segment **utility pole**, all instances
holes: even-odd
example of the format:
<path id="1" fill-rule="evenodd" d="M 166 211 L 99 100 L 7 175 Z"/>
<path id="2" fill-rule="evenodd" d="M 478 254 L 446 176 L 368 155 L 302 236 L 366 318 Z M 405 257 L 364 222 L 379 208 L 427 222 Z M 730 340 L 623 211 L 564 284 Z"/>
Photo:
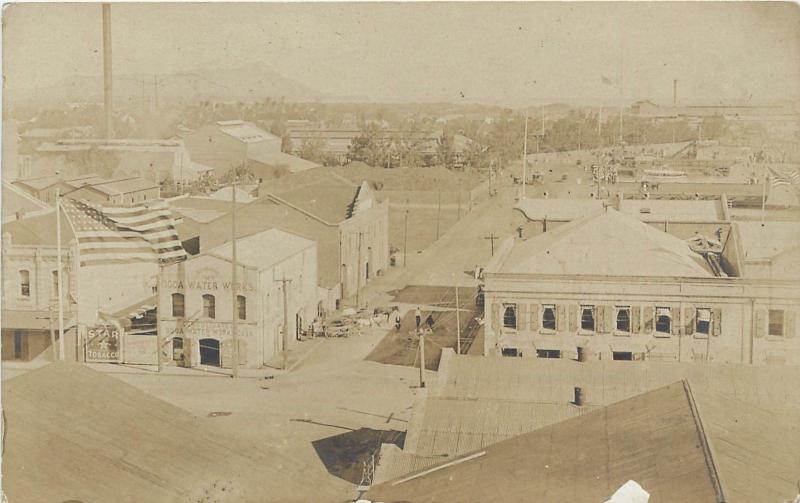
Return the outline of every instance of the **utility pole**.
<path id="1" fill-rule="evenodd" d="M 60 188 L 56 188 L 56 221 L 57 243 L 58 269 L 57 268 L 58 294 L 58 308 L 59 330 L 59 360 L 65 361 L 64 328 L 63 291 L 62 287 L 63 283 L 63 277 L 62 272 L 63 266 L 62 255 L 61 232 L 61 201 Z"/>
<path id="2" fill-rule="evenodd" d="M 522 192 L 522 199 L 524 199 L 526 195 L 527 166 L 527 153 L 528 131 L 528 116 L 526 112 L 525 121 L 525 132 L 524 141 L 523 164 L 523 169 Z"/>
<path id="3" fill-rule="evenodd" d="M 105 129 L 105 139 L 110 141 L 113 137 L 113 86 L 112 63 L 111 15 L 109 2 L 102 4 L 103 57 L 104 93 Z"/>
<path id="4" fill-rule="evenodd" d="M 441 189 L 439 189 L 438 194 L 438 206 L 437 210 L 436 231 L 436 240 L 440 239 L 439 238 L 440 232 L 440 227 L 441 205 Z"/>
<path id="5" fill-rule="evenodd" d="M 288 300 L 287 283 L 292 283 L 291 279 L 283 278 L 275 281 L 282 283 L 283 307 L 283 349 L 282 353 L 283 359 L 282 367 L 284 370 L 287 368 L 288 354 Z"/>
<path id="6" fill-rule="evenodd" d="M 53 315 L 54 307 L 51 302 L 49 309 L 49 327 L 51 346 L 53 353 L 53 362 L 58 358 L 56 346 L 55 331 L 53 321 Z M 60 289 L 60 283 L 59 286 Z"/>
<path id="7" fill-rule="evenodd" d="M 360 281 L 362 264 L 361 263 L 361 254 L 362 236 L 363 232 L 359 231 L 358 234 L 357 266 L 356 289 L 356 307 L 359 308 L 360 306 Z"/>
<path id="8" fill-rule="evenodd" d="M 425 367 L 424 338 L 425 332 L 424 328 L 417 328 L 419 336 L 420 360 L 420 388 L 425 388 L 425 379 L 424 375 Z"/>
<path id="9" fill-rule="evenodd" d="M 162 279 L 163 275 L 163 268 L 159 263 L 159 271 L 156 279 L 157 305 L 156 314 L 157 312 L 156 327 L 157 365 L 159 373 L 163 372 L 164 364 L 162 355 L 163 343 L 163 337 L 162 328 L 160 320 L 164 314 L 164 308 L 162 299 L 164 293 L 162 290 L 163 283 Z"/>
<path id="10" fill-rule="evenodd" d="M 407 199 L 406 204 L 405 216 L 404 229 L 404 246 L 403 265 L 404 269 L 407 265 L 407 242 L 408 222 L 409 210 L 408 206 L 410 202 L 410 199 Z"/>
<path id="11" fill-rule="evenodd" d="M 459 297 L 459 289 L 457 283 L 455 286 L 455 306 L 456 310 L 457 336 L 457 354 L 461 355 L 460 328 L 460 320 Z"/>
<path id="12" fill-rule="evenodd" d="M 461 208 L 462 188 L 462 182 L 461 178 L 459 178 L 458 183 L 458 211 L 457 216 L 459 221 L 461 217 Z"/>
<path id="13" fill-rule="evenodd" d="M 495 234 L 491 233 L 490 236 L 483 238 L 491 241 L 491 254 L 493 257 L 494 253 L 494 241 L 498 239 L 499 239 L 499 237 L 493 235 Z"/>
<path id="14" fill-rule="evenodd" d="M 232 378 L 238 378 L 239 372 L 239 352 L 237 324 L 238 318 L 237 274 L 237 245 L 236 222 L 236 179 L 237 177 L 236 168 L 234 167 L 231 185 L 232 194 L 231 199 L 231 216 L 232 272 L 231 292 L 232 298 L 232 342 L 233 346 L 232 351 Z"/>

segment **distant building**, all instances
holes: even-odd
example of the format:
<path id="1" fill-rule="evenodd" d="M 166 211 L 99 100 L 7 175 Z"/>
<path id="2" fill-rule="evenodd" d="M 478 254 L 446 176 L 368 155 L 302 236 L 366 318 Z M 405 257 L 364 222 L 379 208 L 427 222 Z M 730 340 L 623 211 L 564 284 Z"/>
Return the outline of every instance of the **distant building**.
<path id="1" fill-rule="evenodd" d="M 15 220 L 21 218 L 26 214 L 48 209 L 49 206 L 22 189 L 4 180 L 2 183 L 2 219 L 3 223 Z"/>
<path id="2" fill-rule="evenodd" d="M 22 161 L 19 177 L 24 179 L 59 175 L 66 177 L 76 177 L 90 173 L 94 173 L 107 177 L 142 177 L 157 183 L 168 180 L 189 182 L 200 178 L 204 175 L 202 167 L 192 162 L 182 142 L 177 140 L 140 140 L 136 139 L 98 140 L 59 139 L 55 141 L 42 143 Z"/>
<path id="3" fill-rule="evenodd" d="M 314 240 L 318 248 L 319 312 L 336 308 L 342 298 L 355 298 L 358 291 L 378 275 L 383 273 L 389 265 L 388 223 L 388 203 L 377 201 L 369 184 L 358 184 L 334 175 L 326 167 L 290 175 L 261 185 L 257 200 L 237 208 L 237 233 L 241 236 L 276 228 Z M 197 239 L 200 251 L 205 251 L 229 241 L 231 220 L 229 201 L 193 197 L 189 198 L 175 198 L 169 201 L 176 212 L 184 215 L 184 222 L 177 227 L 182 240 Z"/>
<path id="4" fill-rule="evenodd" d="M 193 160 L 214 168 L 214 176 L 220 178 L 234 168 L 245 167 L 259 179 L 269 179 L 287 173 L 293 173 L 311 169 L 320 165 L 281 151 L 282 139 L 257 127 L 251 123 L 239 120 L 217 122 L 198 129 L 186 135 L 184 140 Z"/>
<path id="5" fill-rule="evenodd" d="M 800 337 L 796 337 L 796 319 L 800 306 L 800 288 L 795 277 L 800 277 L 797 262 L 779 261 L 783 275 L 769 278 L 741 276 L 742 266 L 718 251 L 694 252 L 687 242 L 658 230 L 636 218 L 609 208 L 529 239 L 505 242 L 486 269 L 485 302 L 487 307 L 485 355 L 519 355 L 546 358 L 575 358 L 625 360 L 699 361 L 800 364 Z M 724 248 L 745 246 L 729 238 Z"/>
<path id="6" fill-rule="evenodd" d="M 73 178 L 64 178 L 53 176 L 31 179 L 19 180 L 14 184 L 48 205 L 54 205 L 57 191 L 63 196 L 67 195 L 74 199 L 85 199 L 96 203 L 124 205 L 153 200 L 160 198 L 160 185 L 139 177 L 129 177 L 109 179 L 89 174 Z"/>
<path id="7" fill-rule="evenodd" d="M 279 355 L 282 350 L 292 348 L 317 316 L 317 251 L 315 242 L 277 229 L 272 229 L 237 239 L 237 301 L 234 309 L 231 288 L 232 246 L 228 244 L 202 252 L 186 261 L 164 268 L 161 277 L 163 288 L 159 304 L 164 310 L 157 315 L 166 347 L 167 360 L 177 365 L 189 367 L 206 365 L 230 368 L 233 356 L 232 335 L 232 319 L 236 315 L 240 365 L 247 367 L 260 367 Z"/>

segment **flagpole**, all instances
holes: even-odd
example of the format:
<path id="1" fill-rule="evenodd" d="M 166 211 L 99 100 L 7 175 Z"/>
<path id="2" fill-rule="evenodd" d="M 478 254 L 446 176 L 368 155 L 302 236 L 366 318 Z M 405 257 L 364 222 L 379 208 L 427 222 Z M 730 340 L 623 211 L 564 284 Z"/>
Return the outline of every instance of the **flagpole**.
<path id="1" fill-rule="evenodd" d="M 57 249 L 58 267 L 57 271 L 58 287 L 58 306 L 59 328 L 59 360 L 65 361 L 64 327 L 63 292 L 62 270 L 63 266 L 62 259 L 61 228 L 61 201 L 60 188 L 56 188 L 56 221 L 57 243 Z"/>
<path id="2" fill-rule="evenodd" d="M 525 132 L 524 145 L 523 168 L 522 195 L 523 200 L 526 195 L 526 190 L 527 168 L 527 151 L 528 129 L 528 116 L 526 112 L 525 123 Z"/>
<path id="3" fill-rule="evenodd" d="M 761 222 L 763 228 L 765 221 L 765 211 L 766 193 L 766 189 L 768 178 L 768 172 L 765 167 L 765 171 L 762 190 L 762 207 Z"/>
<path id="4" fill-rule="evenodd" d="M 237 287 L 237 247 L 236 224 L 236 180 L 237 170 L 234 166 L 231 188 L 232 190 L 231 207 L 232 223 L 231 227 L 232 235 L 232 281 L 231 285 L 232 299 L 232 342 L 233 346 L 232 351 L 232 378 L 238 378 L 239 356 L 237 325 L 238 316 Z"/>

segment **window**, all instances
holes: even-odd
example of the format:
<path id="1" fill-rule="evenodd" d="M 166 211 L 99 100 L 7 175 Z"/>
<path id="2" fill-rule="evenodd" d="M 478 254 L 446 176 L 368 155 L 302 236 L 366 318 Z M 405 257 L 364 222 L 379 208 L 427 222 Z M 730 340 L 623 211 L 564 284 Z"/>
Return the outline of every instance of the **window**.
<path id="1" fill-rule="evenodd" d="M 632 361 L 633 359 L 633 353 L 631 352 L 622 352 L 616 351 L 614 352 L 613 353 L 613 360 L 618 361 L 616 360 L 623 361 Z"/>
<path id="2" fill-rule="evenodd" d="M 59 271 L 55 270 L 51 272 L 51 296 L 53 299 L 57 299 L 59 294 L 58 272 Z"/>
<path id="3" fill-rule="evenodd" d="M 172 293 L 172 317 L 185 317 L 185 299 L 183 294 L 179 293 Z"/>
<path id="4" fill-rule="evenodd" d="M 536 351 L 538 359 L 539 358 L 557 359 L 561 358 L 561 350 L 550 350 L 544 349 Z"/>
<path id="5" fill-rule="evenodd" d="M 661 333 L 669 334 L 671 331 L 671 318 L 670 309 L 666 307 L 656 307 L 656 332 Z"/>
<path id="6" fill-rule="evenodd" d="M 503 327 L 506 328 L 510 328 L 517 329 L 516 314 L 516 304 L 504 304 Z"/>
<path id="7" fill-rule="evenodd" d="M 502 356 L 507 357 L 514 357 L 521 356 L 521 355 L 517 349 L 518 348 L 503 348 L 502 351 Z"/>
<path id="8" fill-rule="evenodd" d="M 242 320 L 246 320 L 246 297 L 239 295 L 237 298 L 237 307 L 238 319 Z"/>
<path id="9" fill-rule="evenodd" d="M 543 305 L 542 322 L 542 328 L 550 330 L 556 330 L 556 322 L 555 305 Z"/>
<path id="10" fill-rule="evenodd" d="M 617 307 L 616 324 L 616 330 L 622 332 L 629 333 L 631 330 L 631 324 L 630 307 Z"/>
<path id="11" fill-rule="evenodd" d="M 769 312 L 769 316 L 768 335 L 773 336 L 784 336 L 784 310 L 774 310 L 770 309 Z"/>
<path id="12" fill-rule="evenodd" d="M 24 297 L 30 297 L 30 274 L 28 270 L 19 270 L 20 288 L 20 294 Z"/>
<path id="13" fill-rule="evenodd" d="M 704 334 L 708 335 L 710 333 L 711 317 L 711 310 L 706 308 L 701 308 L 696 310 L 695 332 L 700 334 Z"/>
<path id="14" fill-rule="evenodd" d="M 581 306 L 581 330 L 594 331 L 595 329 L 594 306 Z"/>
<path id="15" fill-rule="evenodd" d="M 215 297 L 209 294 L 205 294 L 202 296 L 203 302 L 203 317 L 208 318 L 215 319 Z"/>

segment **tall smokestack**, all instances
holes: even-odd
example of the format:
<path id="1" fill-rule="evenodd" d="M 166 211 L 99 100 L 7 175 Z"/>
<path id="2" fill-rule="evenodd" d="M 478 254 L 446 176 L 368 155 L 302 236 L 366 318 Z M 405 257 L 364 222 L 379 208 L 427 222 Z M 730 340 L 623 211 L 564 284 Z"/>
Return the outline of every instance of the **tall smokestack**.
<path id="1" fill-rule="evenodd" d="M 677 107 L 677 88 L 678 80 L 674 78 L 673 83 L 673 107 Z"/>
<path id="2" fill-rule="evenodd" d="M 112 73 L 112 53 L 110 4 L 104 3 L 102 7 L 103 33 L 103 63 L 104 85 L 104 102 L 105 124 L 105 137 L 108 141 L 113 138 L 113 103 L 112 84 L 113 80 Z"/>

